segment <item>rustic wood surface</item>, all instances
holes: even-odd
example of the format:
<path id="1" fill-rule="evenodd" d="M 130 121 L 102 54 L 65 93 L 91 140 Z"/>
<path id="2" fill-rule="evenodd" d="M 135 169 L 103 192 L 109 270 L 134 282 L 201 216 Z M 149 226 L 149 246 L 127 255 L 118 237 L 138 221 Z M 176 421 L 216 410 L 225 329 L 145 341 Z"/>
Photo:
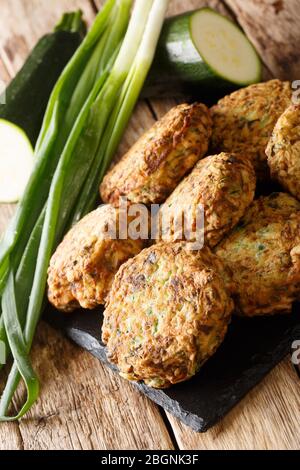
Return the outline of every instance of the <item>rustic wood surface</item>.
<path id="1" fill-rule="evenodd" d="M 42 388 L 41 398 L 26 418 L 15 426 L 0 425 L 0 448 L 21 447 L 27 450 L 72 449 L 86 450 L 99 449 L 172 449 L 173 445 L 158 408 L 142 395 L 136 392 L 132 385 L 123 381 L 115 374 L 108 370 L 95 358 L 67 340 L 60 334 L 52 330 L 46 323 L 41 323 L 32 353 L 35 368 L 41 380 Z"/>
<path id="2" fill-rule="evenodd" d="M 300 41 L 300 5 L 299 0 L 226 0 L 228 5 L 232 10 L 235 15 L 237 20 L 244 29 L 263 58 L 266 65 L 275 77 L 288 80 L 299 80 L 300 74 L 300 57 L 297 46 Z"/>
<path id="3" fill-rule="evenodd" d="M 218 425 L 204 435 L 194 433 L 170 415 L 166 414 L 127 383 L 111 372 L 98 361 L 53 330 L 47 324 L 40 324 L 32 354 L 33 360 L 43 386 L 39 401 L 26 418 L 19 423 L 0 424 L 0 450 L 9 449 L 228 449 L 299 449 L 300 382 L 288 357 L 257 387 Z M 266 66 L 274 75 L 286 78 L 296 78 L 299 70 L 298 45 L 300 19 L 296 6 L 297 0 L 274 1 L 268 0 L 184 0 L 171 0 L 169 13 L 172 14 L 206 5 L 210 5 L 240 22 L 259 51 Z M 28 53 L 42 34 L 49 31 L 64 11 L 80 7 L 90 24 L 102 0 L 0 0 L 0 80 L 8 82 L 20 68 Z M 139 103 L 119 150 L 119 156 L 132 145 L 140 134 L 154 123 L 155 117 L 160 117 L 174 104 L 174 100 L 155 100 Z M 14 206 L 2 205 L 0 209 L 0 233 L 4 230 L 13 211 Z M 16 400 L 20 400 L 23 394 L 21 389 Z"/>

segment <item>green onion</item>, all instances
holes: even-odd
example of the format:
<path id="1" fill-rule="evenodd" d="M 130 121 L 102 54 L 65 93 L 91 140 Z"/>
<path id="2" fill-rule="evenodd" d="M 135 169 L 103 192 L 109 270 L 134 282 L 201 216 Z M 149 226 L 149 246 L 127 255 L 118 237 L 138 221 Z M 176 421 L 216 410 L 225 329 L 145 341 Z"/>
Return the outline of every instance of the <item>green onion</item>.
<path id="1" fill-rule="evenodd" d="M 28 358 L 28 347 L 24 339 L 22 328 L 18 318 L 15 295 L 15 291 L 13 273 L 11 272 L 8 279 L 7 288 L 6 288 L 2 298 L 2 309 L 9 345 L 14 357 L 18 372 L 22 377 L 27 389 L 27 400 L 20 412 L 15 418 L 7 418 L 4 420 L 8 420 L 18 419 L 24 415 L 31 407 L 38 397 L 39 391 L 39 381 L 32 367 Z M 5 391 L 2 398 L 5 400 Z M 6 389 L 8 393 L 10 391 Z M 2 421 L 1 416 L 0 421 Z"/>
<path id="2" fill-rule="evenodd" d="M 3 316 L 0 320 L 0 336 L 9 344 L 14 360 L 0 404 L 0 421 L 19 419 L 26 413 L 38 396 L 38 380 L 30 364 L 29 355 L 37 324 L 43 310 L 48 267 L 52 253 L 67 229 L 70 221 L 82 216 L 87 209 L 95 205 L 98 186 L 123 134 L 151 65 L 168 2 L 167 0 L 147 0 L 136 2 L 126 34 L 124 38 L 132 4 L 131 0 L 108 0 L 83 44 L 62 75 L 51 97 L 36 151 L 37 162 L 35 171 L 15 219 L 2 244 L 0 251 L 0 288 L 3 292 L 2 303 Z M 6 416 L 11 401 L 21 377 L 24 381 L 27 389 L 27 401 L 15 418 Z M 44 193 L 37 203 L 34 197 L 45 183 Z M 74 187 L 81 194 L 78 199 Z"/>
<path id="3" fill-rule="evenodd" d="M 28 308 L 31 313 L 32 325 L 32 330 L 35 331 L 36 325 L 39 318 L 43 302 L 47 273 L 47 269 L 51 255 L 53 251 L 54 244 L 58 237 L 55 230 L 56 226 L 57 215 L 56 211 L 60 208 L 59 202 L 65 183 L 64 179 L 68 165 L 70 160 L 81 163 L 81 170 L 73 171 L 68 174 L 72 177 L 66 183 L 66 204 L 70 205 L 74 195 L 74 185 L 80 176 L 84 178 L 87 168 L 87 160 L 82 159 L 82 153 L 87 151 L 87 156 L 93 155 L 93 149 L 87 148 L 87 140 L 90 139 L 92 144 L 97 148 L 99 137 L 98 135 L 99 129 L 95 130 L 95 123 L 93 117 L 93 110 L 92 106 L 98 94 L 106 80 L 108 74 L 106 71 L 97 81 L 84 107 L 83 108 L 69 137 L 57 168 L 52 185 L 55 189 L 50 195 L 48 201 L 44 224 L 41 231 L 40 225 L 34 236 L 34 240 L 39 236 L 40 247 L 39 245 L 38 257 L 26 256 L 26 274 L 22 276 L 24 283 L 22 287 L 22 291 L 25 299 L 30 297 L 33 301 L 33 305 L 29 304 Z M 116 20 L 114 11 L 115 24 L 114 28 L 121 32 L 125 30 L 124 25 L 128 20 L 131 0 L 123 0 L 120 4 L 118 19 Z M 23 302 L 19 307 L 18 313 L 22 320 L 26 317 L 26 311 L 23 310 L 27 302 Z M 80 140 L 79 138 L 89 116 L 90 126 L 87 127 Z M 10 378 L 14 377 L 17 384 L 19 378 L 19 374 L 11 372 Z M 68 211 L 66 216 L 63 212 L 60 218 L 60 226 L 65 217 L 69 218 Z M 98 114 L 102 115 L 101 108 L 94 108 Z M 10 398 L 4 394 L 2 398 L 2 402 Z M 58 184 L 55 176 L 60 175 Z M 91 128 L 94 129 L 93 135 L 91 133 Z M 77 152 L 75 150 L 76 145 L 78 145 Z M 39 295 L 34 294 L 39 291 Z M 53 208 L 52 212 L 49 208 Z M 27 273 L 31 273 L 30 277 Z M 33 278 L 33 286 L 31 281 Z M 60 239 L 62 235 L 60 232 Z M 4 342 L 6 343 L 4 335 Z"/>
<path id="4" fill-rule="evenodd" d="M 22 200 L 18 206 L 16 213 L 0 245 L 0 266 L 22 236 L 23 241 L 27 242 L 31 232 L 48 195 L 53 173 L 65 142 L 61 135 L 70 132 L 73 122 L 68 122 L 65 118 L 74 89 L 83 70 L 97 42 L 105 30 L 109 17 L 115 4 L 115 0 L 108 0 L 95 21 L 93 27 L 62 74 L 52 94 L 44 120 L 43 126 L 36 147 L 35 158 L 37 162 Z M 76 107 L 75 115 L 81 110 L 81 102 Z M 60 129 L 65 129 L 65 133 L 59 134 Z M 40 198 L 35 198 L 38 193 Z M 43 185 L 39 184 L 43 179 Z"/>
<path id="5" fill-rule="evenodd" d="M 159 38 L 168 4 L 168 0 L 155 0 L 152 8 L 149 17 L 144 35 L 136 57 L 126 81 L 123 90 L 110 121 L 107 134 L 111 136 L 104 155 L 104 162 L 99 177 L 100 183 L 109 165 L 112 158 L 115 153 L 133 110 L 144 84 L 153 61 L 157 44 Z"/>
<path id="6" fill-rule="evenodd" d="M 136 22 L 140 24 L 139 36 L 133 30 L 129 32 L 127 38 L 128 44 L 124 45 L 124 52 L 135 36 L 140 45 L 136 56 L 132 64 L 128 75 L 107 127 L 102 144 L 99 149 L 99 153 L 91 170 L 88 178 L 79 198 L 76 211 L 74 212 L 71 225 L 79 221 L 82 217 L 93 209 L 97 200 L 98 189 L 102 179 L 116 151 L 129 120 L 154 58 L 156 48 L 168 4 L 168 0 L 156 0 L 154 1 L 148 1 L 147 4 L 140 5 L 140 9 L 136 11 L 136 18 L 133 18 L 135 24 Z M 150 14 L 145 25 L 145 7 Z"/>
<path id="7" fill-rule="evenodd" d="M 26 298 L 33 300 L 29 305 L 27 314 L 23 305 L 19 305 L 18 315 L 22 320 L 30 318 L 31 331 L 25 330 L 25 337 L 30 349 L 37 322 L 41 312 L 45 289 L 48 263 L 57 237 L 56 230 L 55 232 L 61 195 L 64 187 L 66 170 L 71 159 L 76 162 L 76 146 L 79 141 L 77 159 L 85 167 L 86 163 L 82 156 L 82 152 L 88 150 L 85 145 L 83 146 L 79 138 L 88 118 L 92 121 L 90 109 L 99 92 L 105 83 L 107 76 L 107 71 L 96 81 L 92 91 L 79 115 L 68 139 L 58 164 L 51 187 L 49 197 L 46 208 L 45 219 L 42 230 L 38 230 L 34 237 L 39 237 L 39 249 L 36 267 L 36 258 L 27 257 L 26 281 L 22 289 L 23 293 L 28 290 Z M 118 20 L 116 21 L 116 10 L 111 11 L 114 22 L 113 32 L 117 38 L 116 29 L 120 40 L 128 20 L 131 0 L 123 0 L 118 3 Z M 15 362 L 8 380 L 8 384 L 2 397 L 0 408 L 0 415 L 4 415 L 7 407 L 4 403 L 9 403 L 20 377 L 18 370 L 18 364 Z M 71 174 L 71 181 L 65 185 L 69 190 L 67 194 L 72 200 L 71 196 L 74 192 L 74 179 L 78 178 L 78 172 L 74 169 Z M 63 74 L 52 95 L 52 100 L 56 99 L 59 103 L 60 98 L 57 94 L 57 89 L 60 84 L 64 88 Z M 43 150 L 43 129 L 37 147 Z M 95 28 L 95 25 L 80 48 L 84 48 Z M 94 128 L 92 141 L 96 139 L 96 149 L 98 144 L 98 133 Z M 86 134 L 88 138 L 91 134 L 90 129 L 87 125 Z M 76 102 L 76 109 L 80 110 L 82 103 Z M 48 136 L 46 132 L 44 138 L 47 143 Z M 4 315 L 4 324 L 7 332 L 6 320 Z M 10 382 L 14 383 L 15 387 L 9 387 Z M 54 133 L 50 125 L 49 134 Z M 67 74 L 65 80 L 70 81 Z M 89 82 L 85 86 L 90 89 Z M 75 83 L 74 91 L 78 90 Z M 75 119 L 76 111 L 72 113 Z M 72 193 L 69 188 L 72 184 Z M 33 286 L 30 281 L 33 277 Z M 70 204 L 70 198 L 66 202 Z M 102 11 L 97 18 L 101 17 Z M 106 5 L 113 3 L 109 1 Z M 77 55 L 81 52 L 79 48 Z M 51 100 L 48 109 L 51 107 Z M 28 277 L 28 272 L 32 273 Z M 55 137 L 57 133 L 55 129 Z"/>
<path id="8" fill-rule="evenodd" d="M 0 295 L 2 290 L 1 285 L 5 283 L 5 274 L 8 270 L 8 256 L 14 248 L 13 263 L 16 267 L 19 263 L 41 211 L 47 200 L 53 174 L 65 143 L 83 105 L 82 100 L 72 102 L 72 93 L 76 93 L 78 83 L 87 63 L 92 59 L 99 61 L 99 57 L 95 57 L 94 52 L 98 43 L 109 24 L 115 17 L 116 0 L 108 0 L 104 7 L 97 17 L 93 26 L 80 47 L 62 74 L 55 87 L 50 99 L 35 152 L 36 165 L 22 200 L 18 206 L 16 213 L 0 245 Z M 82 99 L 86 99 L 94 85 L 92 77 L 86 77 L 85 84 L 85 97 L 82 89 Z M 6 336 L 3 319 L 0 318 L 0 340 L 5 341 Z M 122 30 L 119 35 L 121 41 L 122 35 Z"/>

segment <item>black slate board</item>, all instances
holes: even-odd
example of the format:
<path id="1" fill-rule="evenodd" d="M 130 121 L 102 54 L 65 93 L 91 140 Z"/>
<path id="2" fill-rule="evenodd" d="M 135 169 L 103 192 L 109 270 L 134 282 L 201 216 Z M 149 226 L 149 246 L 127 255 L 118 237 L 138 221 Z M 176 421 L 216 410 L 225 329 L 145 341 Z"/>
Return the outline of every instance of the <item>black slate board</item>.
<path id="1" fill-rule="evenodd" d="M 167 390 L 156 390 L 139 383 L 135 386 L 152 400 L 197 432 L 205 432 L 223 417 L 257 384 L 290 352 L 292 343 L 296 339 L 300 339 L 300 304 L 295 307 L 292 315 L 279 315 L 269 318 L 263 318 L 245 319 L 234 317 L 230 326 L 228 334 L 223 344 L 214 356 L 208 361 L 195 378 L 189 381 L 175 386 Z M 115 370 L 113 366 L 107 362 L 105 348 L 101 341 L 101 328 L 103 317 L 103 311 L 79 311 L 67 317 L 59 312 L 49 308 L 46 314 L 46 320 L 54 327 L 62 331 L 75 342 Z"/>

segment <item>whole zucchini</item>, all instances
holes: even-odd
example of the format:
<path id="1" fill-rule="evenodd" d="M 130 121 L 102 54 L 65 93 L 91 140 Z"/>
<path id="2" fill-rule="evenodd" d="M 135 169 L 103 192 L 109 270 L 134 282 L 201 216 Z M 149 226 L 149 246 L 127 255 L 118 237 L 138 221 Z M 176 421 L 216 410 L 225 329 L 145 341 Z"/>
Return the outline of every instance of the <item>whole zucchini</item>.
<path id="1" fill-rule="evenodd" d="M 82 19 L 82 14 L 79 10 L 78 12 L 65 14 L 62 19 L 53 32 L 40 39 L 28 58 L 22 68 L 4 92 L 0 99 L 0 108 L 0 119 L 5 119 L 17 125 L 23 129 L 33 145 L 35 145 L 40 129 L 49 98 L 56 82 L 62 71 L 78 47 L 85 33 L 85 25 Z"/>

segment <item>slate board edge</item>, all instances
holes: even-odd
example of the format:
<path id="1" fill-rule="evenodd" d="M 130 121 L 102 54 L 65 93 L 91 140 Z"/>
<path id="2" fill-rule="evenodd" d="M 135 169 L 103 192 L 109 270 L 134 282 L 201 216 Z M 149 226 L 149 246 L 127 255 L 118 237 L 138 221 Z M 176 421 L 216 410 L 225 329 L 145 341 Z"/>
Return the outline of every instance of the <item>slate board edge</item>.
<path id="1" fill-rule="evenodd" d="M 139 383 L 132 383 L 135 387 L 151 400 L 196 432 L 203 433 L 207 431 L 218 422 L 245 397 L 249 391 L 262 381 L 265 376 L 282 360 L 290 353 L 290 347 L 287 342 L 285 347 L 279 346 L 274 354 L 276 354 L 276 361 L 271 365 L 270 363 L 262 364 L 258 374 L 257 367 L 253 368 L 254 376 L 248 386 L 244 384 L 243 388 L 239 388 L 238 394 L 227 403 L 226 408 L 216 415 L 215 419 L 206 422 L 198 416 L 186 411 L 180 406 L 178 402 L 166 396 L 163 390 L 156 390 Z M 116 373 L 118 373 L 117 368 L 108 362 L 105 351 L 105 347 L 94 337 L 90 334 L 79 329 L 70 327 L 66 325 L 62 328 L 54 323 L 50 322 L 56 328 L 61 330 L 74 342 L 85 349 Z"/>
<path id="2" fill-rule="evenodd" d="M 162 390 L 152 389 L 140 383 L 131 382 L 131 384 L 146 396 L 152 401 L 175 417 L 179 419 L 185 424 L 197 432 L 204 432 L 207 430 L 203 420 L 198 416 L 189 412 L 184 411 L 177 401 L 173 400 L 166 396 Z M 107 360 L 105 349 L 92 335 L 81 330 L 71 328 L 65 330 L 65 334 L 78 345 L 85 349 L 114 372 L 118 374 L 117 368 Z"/>

